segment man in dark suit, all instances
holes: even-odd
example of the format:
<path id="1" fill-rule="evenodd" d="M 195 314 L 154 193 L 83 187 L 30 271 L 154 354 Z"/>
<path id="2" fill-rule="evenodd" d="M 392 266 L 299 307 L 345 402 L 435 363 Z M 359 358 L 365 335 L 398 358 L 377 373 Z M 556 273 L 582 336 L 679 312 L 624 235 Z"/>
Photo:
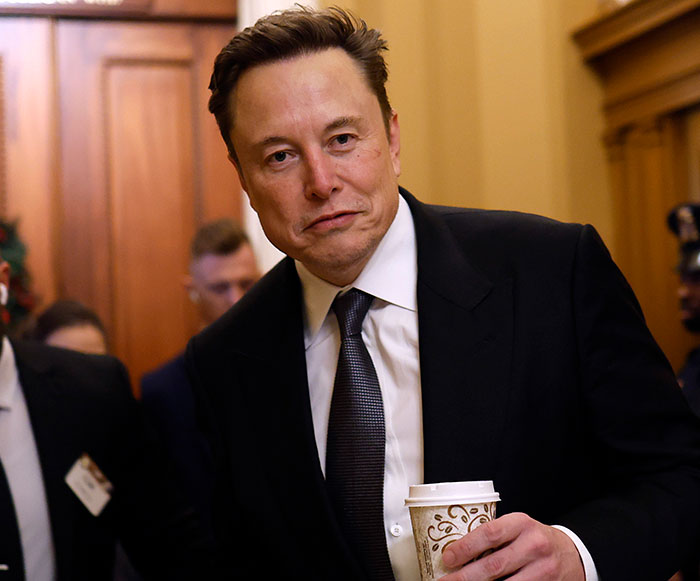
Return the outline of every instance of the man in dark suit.
<path id="1" fill-rule="evenodd" d="M 137 569 L 148 579 L 187 579 L 210 574 L 212 552 L 192 510 L 187 508 L 178 491 L 172 487 L 170 475 L 142 421 L 137 403 L 133 398 L 126 370 L 116 359 L 105 356 L 93 356 L 30 342 L 16 342 L 0 336 L 0 539 L 0 580 L 112 580 L 115 543 L 119 538 Z M 7 283 L 8 267 L 5 261 L 0 266 L 0 287 Z"/>
<path id="2" fill-rule="evenodd" d="M 197 511 L 201 521 L 208 531 L 211 527 L 211 493 L 213 477 L 210 452 L 206 441 L 196 426 L 192 389 L 185 369 L 184 354 L 180 354 L 157 369 L 144 375 L 141 382 L 142 403 L 148 419 L 154 427 L 174 464 L 188 498 Z M 252 248 L 242 227 L 231 219 L 220 219 L 203 225 L 196 233 L 190 245 L 190 273 L 185 277 L 184 285 L 191 299 L 197 306 L 202 327 L 209 325 L 223 314 L 242 297 L 259 278 L 260 274 Z"/>
<path id="3" fill-rule="evenodd" d="M 510 578 L 521 580 L 668 579 L 697 540 L 700 520 L 700 429 L 680 394 L 668 363 L 650 335 L 633 294 L 593 228 L 514 213 L 425 206 L 399 186 L 399 124 L 385 94 L 384 42 L 377 32 L 339 10 L 314 11 L 301 9 L 269 16 L 233 38 L 215 61 L 210 104 L 242 183 L 269 239 L 288 256 L 228 313 L 189 343 L 188 360 L 199 398 L 202 422 L 212 442 L 217 473 L 217 532 L 234 573 L 298 576 L 308 579 L 418 579 L 415 549 L 404 505 L 410 483 L 492 479 L 501 496 L 498 517 L 448 546 L 442 560 L 454 570 L 444 581 Z M 377 433 L 381 458 L 379 489 L 374 471 Z M 339 471 L 355 454 L 361 459 L 352 470 Z M 357 438 L 372 454 L 352 447 Z M 371 515 L 370 525 L 355 513 Z"/>

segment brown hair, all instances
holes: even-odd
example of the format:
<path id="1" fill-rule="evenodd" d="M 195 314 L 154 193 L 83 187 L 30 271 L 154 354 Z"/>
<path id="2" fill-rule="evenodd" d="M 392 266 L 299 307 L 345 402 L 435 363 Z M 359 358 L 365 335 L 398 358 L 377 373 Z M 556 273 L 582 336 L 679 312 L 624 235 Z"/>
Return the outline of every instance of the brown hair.
<path id="1" fill-rule="evenodd" d="M 98 329 L 106 341 L 106 333 L 103 325 L 97 314 L 79 301 L 65 299 L 56 301 L 43 311 L 37 318 L 33 327 L 25 333 L 25 337 L 43 342 L 54 332 L 60 329 L 83 325 L 90 325 Z"/>
<path id="2" fill-rule="evenodd" d="M 215 116 L 219 129 L 232 157 L 236 157 L 230 134 L 234 119 L 231 109 L 231 97 L 240 76 L 246 70 L 265 63 L 277 61 L 336 47 L 344 50 L 358 63 L 371 89 L 378 99 L 388 132 L 391 109 L 385 87 L 388 76 L 387 68 L 382 52 L 387 50 L 386 41 L 382 39 L 379 31 L 368 28 L 364 21 L 337 7 L 319 10 L 298 6 L 295 8 L 274 13 L 258 20 L 254 26 L 245 29 L 234 37 L 216 58 L 209 88 L 212 93 L 209 102 L 209 109 Z"/>
<path id="3" fill-rule="evenodd" d="M 206 254 L 225 255 L 230 254 L 236 251 L 244 244 L 248 243 L 248 238 L 242 227 L 236 222 L 230 219 L 221 219 L 203 225 L 196 233 L 190 245 L 191 260 L 195 260 Z"/>

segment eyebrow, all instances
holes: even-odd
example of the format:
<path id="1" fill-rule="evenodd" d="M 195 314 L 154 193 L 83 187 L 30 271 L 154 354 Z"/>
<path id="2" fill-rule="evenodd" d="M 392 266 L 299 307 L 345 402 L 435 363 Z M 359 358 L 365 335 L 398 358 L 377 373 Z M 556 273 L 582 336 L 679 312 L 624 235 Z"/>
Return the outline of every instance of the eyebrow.
<path id="1" fill-rule="evenodd" d="M 352 125 L 356 125 L 360 123 L 360 117 L 344 116 L 337 119 L 332 122 L 326 127 L 326 131 L 331 131 Z"/>
<path id="2" fill-rule="evenodd" d="M 332 131 L 353 125 L 356 125 L 360 123 L 360 118 L 352 116 L 344 116 L 336 119 L 327 125 L 325 129 L 326 132 Z M 280 136 L 270 136 L 259 142 L 258 146 L 262 148 L 279 143 L 287 141 L 287 138 Z"/>

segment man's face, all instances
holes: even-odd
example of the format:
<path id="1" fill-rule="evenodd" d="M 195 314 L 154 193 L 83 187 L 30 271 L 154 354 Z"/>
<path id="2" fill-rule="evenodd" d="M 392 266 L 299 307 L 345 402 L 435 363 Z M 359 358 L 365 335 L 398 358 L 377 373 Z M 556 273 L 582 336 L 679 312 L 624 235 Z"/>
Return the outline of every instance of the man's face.
<path id="1" fill-rule="evenodd" d="M 695 333 L 700 333 L 700 272 L 686 272 L 681 274 L 681 283 L 678 291 L 678 295 L 680 300 L 681 320 L 686 329 Z"/>
<path id="2" fill-rule="evenodd" d="M 105 338 L 101 330 L 89 323 L 60 327 L 46 337 L 44 343 L 54 346 L 90 354 L 106 354 L 107 350 Z"/>
<path id="3" fill-rule="evenodd" d="M 191 266 L 191 275 L 187 285 L 192 296 L 200 310 L 200 316 L 205 324 L 209 324 L 221 316 L 247 292 L 260 277 L 255 257 L 249 244 L 244 244 L 234 252 L 226 255 L 208 254 L 203 255 L 193 262 Z"/>
<path id="4" fill-rule="evenodd" d="M 243 73 L 231 100 L 234 122 L 231 135 L 238 159 L 236 166 L 244 188 L 269 240 L 284 253 L 302 262 L 312 273 L 339 286 L 351 283 L 362 270 L 393 220 L 398 206 L 399 128 L 396 114 L 391 115 L 388 136 L 377 98 L 371 91 L 358 66 L 342 49 L 333 48 L 322 52 L 258 66 Z"/>

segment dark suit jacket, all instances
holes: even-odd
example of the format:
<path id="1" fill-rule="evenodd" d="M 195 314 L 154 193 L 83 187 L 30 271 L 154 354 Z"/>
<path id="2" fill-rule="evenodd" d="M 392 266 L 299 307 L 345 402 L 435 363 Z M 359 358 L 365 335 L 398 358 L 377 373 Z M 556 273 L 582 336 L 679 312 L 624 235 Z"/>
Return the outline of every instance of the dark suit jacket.
<path id="1" fill-rule="evenodd" d="M 696 539 L 700 513 L 700 429 L 677 387 L 672 370 L 646 328 L 639 305 L 593 228 L 516 213 L 425 206 L 403 191 L 414 217 L 418 251 L 418 315 L 423 418 L 425 482 L 492 479 L 502 498 L 498 514 L 520 510 L 545 523 L 565 525 L 578 534 L 592 554 L 602 579 L 667 580 Z M 313 434 L 305 364 L 301 288 L 292 260 L 285 259 L 253 288 L 232 310 L 190 342 L 187 354 L 201 405 L 201 418 L 215 446 L 218 481 L 222 493 L 217 504 L 218 530 L 234 571 L 280 569 L 308 579 L 363 579 L 342 538 L 329 505 Z"/>
<path id="2" fill-rule="evenodd" d="M 177 472 L 190 503 L 197 511 L 203 526 L 209 531 L 211 527 L 211 504 L 213 481 L 213 472 L 211 454 L 206 438 L 199 430 L 196 422 L 194 397 L 185 366 L 184 354 L 180 354 L 159 368 L 143 376 L 141 383 L 141 402 L 147 418 L 156 430 L 164 447 L 175 465 Z"/>
<path id="3" fill-rule="evenodd" d="M 694 349 L 688 355 L 684 365 L 678 375 L 678 378 L 682 386 L 683 392 L 691 408 L 696 415 L 700 416 L 700 349 Z"/>
<path id="4" fill-rule="evenodd" d="M 211 555 L 192 510 L 186 508 L 178 492 L 173 489 L 164 464 L 160 459 L 144 426 L 137 403 L 133 398 L 126 370 L 115 358 L 87 355 L 34 343 L 13 342 L 12 344 L 36 442 L 45 486 L 56 557 L 58 581 L 95 580 L 111 580 L 116 538 L 120 539 L 134 565 L 148 578 L 159 579 L 207 578 L 196 576 L 200 566 L 206 572 Z M 112 497 L 98 518 L 91 514 L 64 481 L 65 475 L 83 452 L 88 454 L 114 486 Z"/>

